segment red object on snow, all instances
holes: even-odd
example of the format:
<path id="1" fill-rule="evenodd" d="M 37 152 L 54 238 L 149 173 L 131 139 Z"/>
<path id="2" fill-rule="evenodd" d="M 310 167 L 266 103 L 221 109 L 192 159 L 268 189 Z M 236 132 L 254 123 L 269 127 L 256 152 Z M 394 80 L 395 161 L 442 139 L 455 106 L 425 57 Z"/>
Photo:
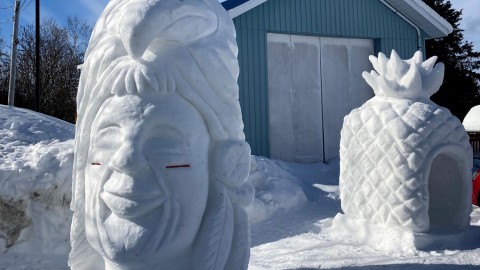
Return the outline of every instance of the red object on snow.
<path id="1" fill-rule="evenodd" d="M 167 169 L 176 168 L 190 168 L 190 165 L 188 164 L 184 164 L 180 165 L 170 165 L 166 166 Z"/>
<path id="2" fill-rule="evenodd" d="M 472 185 L 473 183 L 472 196 L 472 203 L 475 205 L 479 206 L 480 200 L 479 202 L 480 196 L 480 168 L 478 171 L 473 174 L 473 178 Z"/>

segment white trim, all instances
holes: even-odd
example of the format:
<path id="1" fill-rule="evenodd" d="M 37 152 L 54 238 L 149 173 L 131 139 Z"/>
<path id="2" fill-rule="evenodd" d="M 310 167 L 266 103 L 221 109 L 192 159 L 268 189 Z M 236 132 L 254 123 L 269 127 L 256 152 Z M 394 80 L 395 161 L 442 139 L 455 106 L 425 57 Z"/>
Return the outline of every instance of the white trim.
<path id="1" fill-rule="evenodd" d="M 405 0 L 404 1 L 422 14 L 426 17 L 428 21 L 432 22 L 442 33 L 446 35 L 450 34 L 453 30 L 453 29 L 452 25 L 426 4 L 421 1 Z"/>
<path id="2" fill-rule="evenodd" d="M 451 33 L 453 29 L 452 25 L 431 8 L 426 4 L 421 1 L 417 0 L 386 0 L 398 10 L 415 22 L 419 26 L 429 35 L 434 38 L 446 36 Z M 427 21 L 434 26 L 437 31 L 433 32 L 426 27 L 420 22 L 414 19 L 414 15 L 420 15 Z M 402 2 L 407 5 L 413 10 L 418 14 L 410 14 L 401 8 L 401 4 Z"/>
<path id="3" fill-rule="evenodd" d="M 250 0 L 228 11 L 228 12 L 232 19 L 246 12 L 267 1 L 268 0 Z"/>

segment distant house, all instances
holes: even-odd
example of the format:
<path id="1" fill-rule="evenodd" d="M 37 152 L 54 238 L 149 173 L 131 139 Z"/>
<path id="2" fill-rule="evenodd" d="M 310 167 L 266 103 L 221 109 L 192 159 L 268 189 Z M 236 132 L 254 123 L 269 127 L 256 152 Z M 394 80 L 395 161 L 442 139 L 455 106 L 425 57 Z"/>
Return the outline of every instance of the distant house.
<path id="1" fill-rule="evenodd" d="M 240 75 L 239 79 L 240 95 L 246 138 L 251 146 L 253 154 L 305 163 L 321 161 L 325 162 L 338 156 L 340 133 L 344 116 L 373 96 L 373 92 L 362 79 L 361 73 L 372 69 L 367 56 L 381 52 L 389 55 L 394 48 L 402 58 L 409 58 L 418 50 L 425 52 L 424 43 L 426 39 L 444 37 L 453 30 L 450 24 L 420 0 L 227 0 L 222 3 L 233 19 L 236 28 L 239 53 Z"/>

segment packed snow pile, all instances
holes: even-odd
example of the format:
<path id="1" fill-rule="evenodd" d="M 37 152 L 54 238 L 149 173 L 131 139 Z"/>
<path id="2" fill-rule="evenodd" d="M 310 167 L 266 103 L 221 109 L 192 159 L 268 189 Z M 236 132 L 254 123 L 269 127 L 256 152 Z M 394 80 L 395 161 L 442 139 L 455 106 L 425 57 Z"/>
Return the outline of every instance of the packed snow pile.
<path id="1" fill-rule="evenodd" d="M 68 240 L 69 224 L 71 215 L 68 210 L 71 197 L 71 176 L 73 156 L 73 142 L 74 126 L 70 124 L 54 118 L 22 109 L 0 105 L 0 253 L 10 246 L 10 250 L 21 250 L 25 252 L 52 254 L 67 254 L 69 245 Z"/>
<path id="2" fill-rule="evenodd" d="M 480 132 L 480 105 L 478 105 L 471 108 L 465 117 L 463 121 L 463 124 L 466 130 L 470 132 Z"/>
<path id="3" fill-rule="evenodd" d="M 378 249 L 410 249 L 430 244 L 423 234 L 443 234 L 460 232 L 469 224 L 471 208 L 469 197 L 471 193 L 471 181 L 472 155 L 468 137 L 460 121 L 445 108 L 438 106 L 429 99 L 439 88 L 443 81 L 444 66 L 440 63 L 435 66 L 436 56 L 424 61 L 420 50 L 410 60 L 401 60 L 394 50 L 390 59 L 380 52 L 378 57 L 371 56 L 370 60 L 375 70 L 363 73 L 363 77 L 373 89 L 376 95 L 359 108 L 355 109 L 345 117 L 340 141 L 340 184 L 342 208 L 346 215 L 339 215 L 334 222 L 335 227 L 361 227 L 370 228 L 371 232 L 380 231 L 382 227 L 391 228 L 386 239 L 386 233 L 379 233 L 379 238 L 371 243 Z"/>

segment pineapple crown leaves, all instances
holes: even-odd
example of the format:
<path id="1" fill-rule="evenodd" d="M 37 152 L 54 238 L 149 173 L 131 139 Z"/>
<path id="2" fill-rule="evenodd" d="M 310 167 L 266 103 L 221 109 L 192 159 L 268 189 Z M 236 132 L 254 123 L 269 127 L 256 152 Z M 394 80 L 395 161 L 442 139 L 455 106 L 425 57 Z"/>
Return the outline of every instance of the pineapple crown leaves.
<path id="1" fill-rule="evenodd" d="M 436 55 L 423 62 L 423 54 L 418 50 L 411 59 L 406 60 L 402 60 L 394 50 L 391 51 L 390 59 L 380 52 L 377 57 L 372 55 L 368 58 L 372 64 L 374 69 L 370 73 L 365 71 L 361 74 L 365 80 L 373 89 L 376 96 L 402 98 L 415 100 L 422 99 L 429 99 L 432 95 L 438 91 L 443 81 L 445 68 L 442 62 L 435 65 L 437 59 Z"/>

